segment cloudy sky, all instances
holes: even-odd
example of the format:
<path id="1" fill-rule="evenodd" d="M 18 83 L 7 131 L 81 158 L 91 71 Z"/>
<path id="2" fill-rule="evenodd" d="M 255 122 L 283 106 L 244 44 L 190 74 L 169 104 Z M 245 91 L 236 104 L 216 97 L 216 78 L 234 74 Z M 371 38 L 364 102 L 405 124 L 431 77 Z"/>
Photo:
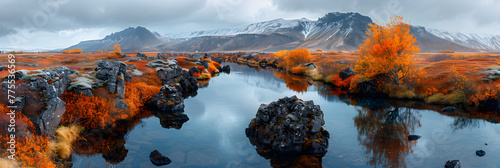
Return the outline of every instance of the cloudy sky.
<path id="1" fill-rule="evenodd" d="M 130 27 L 143 26 L 162 35 L 173 32 L 201 30 L 207 30 L 217 28 L 242 25 L 279 18 L 291 19 L 306 18 L 314 20 L 330 12 L 357 12 L 383 22 L 387 21 L 389 17 L 396 14 L 404 16 L 411 24 L 452 31 L 486 34 L 500 34 L 500 0 L 439 0 L 341 0 L 220 0 L 143 0 L 139 1 L 125 0 L 88 0 L 84 1 L 72 0 L 1 0 L 0 5 L 0 49 L 10 49 L 23 50 L 64 48 L 84 40 L 100 39 L 109 34 Z"/>

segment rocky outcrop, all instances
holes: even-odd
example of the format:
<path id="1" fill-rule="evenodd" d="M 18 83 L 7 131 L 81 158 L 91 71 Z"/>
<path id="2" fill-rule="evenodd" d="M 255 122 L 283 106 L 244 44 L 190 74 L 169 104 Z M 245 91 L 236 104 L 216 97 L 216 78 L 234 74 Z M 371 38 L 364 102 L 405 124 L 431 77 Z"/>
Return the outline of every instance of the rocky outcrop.
<path id="1" fill-rule="evenodd" d="M 173 111 L 183 111 L 184 107 L 184 99 L 190 96 L 196 96 L 198 88 L 197 79 L 189 74 L 190 73 L 183 70 L 178 66 L 176 65 L 169 68 L 161 68 L 157 69 L 158 76 L 162 81 L 164 85 L 160 90 L 160 92 L 153 97 L 152 102 L 159 110 L 164 111 L 172 112 Z"/>
<path id="2" fill-rule="evenodd" d="M 46 107 L 42 112 L 40 116 L 39 115 L 38 123 L 41 133 L 48 135 L 54 135 L 56 127 L 58 126 L 61 120 L 63 114 L 64 114 L 66 110 L 65 105 L 67 104 L 58 97 L 50 99 L 46 104 Z"/>
<path id="3" fill-rule="evenodd" d="M 229 65 L 225 65 L 220 68 L 220 72 L 230 73 L 231 69 Z"/>
<path id="4" fill-rule="evenodd" d="M 108 91 L 112 94 L 117 94 L 118 98 L 123 99 L 125 92 L 125 82 L 132 82 L 132 76 L 127 72 L 127 65 L 120 61 L 115 61 L 103 60 L 98 62 L 97 63 L 97 67 L 95 68 L 95 72 L 94 76 L 97 81 L 97 87 L 104 87 L 106 91 Z"/>
<path id="5" fill-rule="evenodd" d="M 163 128 L 170 129 L 172 128 L 177 129 L 181 129 L 184 123 L 188 121 L 189 119 L 189 117 L 185 114 L 182 113 L 184 112 L 178 112 L 166 113 L 159 111 L 152 111 L 152 112 L 156 117 L 160 119 L 160 124 Z"/>
<path id="6" fill-rule="evenodd" d="M 163 53 L 158 53 L 157 55 L 157 59 L 167 59 L 168 57 Z"/>
<path id="7" fill-rule="evenodd" d="M 325 123 L 323 117 L 323 113 L 318 105 L 314 105 L 313 101 L 303 101 L 294 96 L 280 99 L 267 105 L 263 104 L 260 106 L 255 118 L 251 120 L 249 126 L 245 131 L 247 136 L 252 144 L 256 146 L 258 150 L 271 150 L 279 154 L 305 154 L 324 155 L 327 151 L 328 146 L 329 132 L 323 127 Z"/>
<path id="8" fill-rule="evenodd" d="M 339 77 L 343 80 L 347 79 L 348 78 L 353 75 L 354 75 L 354 71 L 352 67 L 349 67 L 343 70 L 339 73 Z"/>

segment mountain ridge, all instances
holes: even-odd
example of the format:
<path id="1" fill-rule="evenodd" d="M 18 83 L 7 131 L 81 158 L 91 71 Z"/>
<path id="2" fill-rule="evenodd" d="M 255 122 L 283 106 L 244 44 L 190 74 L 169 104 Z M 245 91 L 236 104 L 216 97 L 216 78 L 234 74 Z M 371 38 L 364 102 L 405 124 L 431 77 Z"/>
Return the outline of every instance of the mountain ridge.
<path id="1" fill-rule="evenodd" d="M 85 51 L 93 51 L 107 49 L 112 49 L 112 44 L 121 44 L 123 51 L 157 51 L 159 52 L 167 50 L 175 52 L 208 52 L 231 51 L 263 51 L 272 52 L 285 49 L 291 49 L 299 47 L 307 47 L 313 50 L 317 49 L 328 50 L 342 50 L 351 51 L 358 50 L 360 45 L 366 38 L 366 30 L 373 21 L 367 16 L 352 12 L 347 13 L 333 12 L 324 15 L 315 21 L 304 18 L 298 19 L 286 20 L 281 18 L 240 26 L 209 30 L 166 34 L 162 36 L 143 27 L 139 26 L 135 28 L 130 27 L 122 31 L 111 34 L 100 40 L 83 41 L 67 49 L 80 48 Z M 465 40 L 461 42 L 451 37 L 445 36 L 445 31 L 439 31 L 419 26 L 410 26 L 410 32 L 413 33 L 421 49 L 421 52 L 438 52 L 441 50 L 451 50 L 461 52 L 474 52 L 488 50 L 500 50 L 500 41 L 489 46 L 481 43 L 485 41 L 484 38 L 475 43 Z M 494 38 L 500 40 L 500 36 L 491 36 Z"/>

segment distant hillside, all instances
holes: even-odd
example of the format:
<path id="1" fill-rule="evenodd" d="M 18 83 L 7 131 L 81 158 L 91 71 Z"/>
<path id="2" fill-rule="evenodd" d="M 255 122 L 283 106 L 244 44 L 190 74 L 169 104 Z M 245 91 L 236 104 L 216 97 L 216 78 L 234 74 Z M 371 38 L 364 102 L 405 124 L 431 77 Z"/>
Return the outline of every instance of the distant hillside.
<path id="1" fill-rule="evenodd" d="M 65 49 L 72 49 L 79 48 L 86 52 L 93 52 L 99 50 L 113 50 L 113 44 L 120 44 L 123 52 L 139 50 L 142 51 L 157 51 L 156 46 L 164 43 L 161 37 L 158 33 L 154 33 L 143 27 L 139 26 L 135 28 L 131 27 L 121 31 L 111 34 L 100 40 L 95 40 L 83 41 Z"/>
<path id="2" fill-rule="evenodd" d="M 344 13 L 334 12 L 329 13 L 315 21 L 309 20 L 304 18 L 291 20 L 278 19 L 241 26 L 204 31 L 200 31 L 166 34 L 163 38 L 157 33 L 153 33 L 144 27 L 128 28 L 124 30 L 107 36 L 103 39 L 97 40 L 83 41 L 76 45 L 70 47 L 67 49 L 79 48 L 85 51 L 112 50 L 113 44 L 121 44 L 122 51 L 163 51 L 167 50 L 177 52 L 194 52 L 245 51 L 262 51 L 273 52 L 285 49 L 294 49 L 298 47 L 306 47 L 312 50 L 318 49 L 327 50 L 340 50 L 351 51 L 358 50 L 360 45 L 366 37 L 365 33 L 370 23 L 373 23 L 371 18 L 362 15 L 358 13 Z M 476 37 L 476 41 L 467 40 L 467 38 L 461 38 L 462 42 L 443 32 L 418 26 L 412 26 L 409 30 L 413 33 L 422 52 L 438 52 L 441 50 L 451 50 L 461 52 L 473 52 L 483 50 L 500 50 L 500 42 L 494 41 L 500 38 L 497 36 L 492 36 L 487 38 L 478 38 L 475 36 L 468 37 Z M 487 46 L 478 44 L 483 44 L 489 38 L 491 42 Z"/>

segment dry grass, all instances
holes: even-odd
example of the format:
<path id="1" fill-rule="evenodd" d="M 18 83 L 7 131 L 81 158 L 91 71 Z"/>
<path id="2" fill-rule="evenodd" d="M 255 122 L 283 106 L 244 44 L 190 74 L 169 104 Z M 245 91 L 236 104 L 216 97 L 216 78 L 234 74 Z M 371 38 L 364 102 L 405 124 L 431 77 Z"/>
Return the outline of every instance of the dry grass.
<path id="1" fill-rule="evenodd" d="M 49 142 L 49 148 L 51 149 L 52 153 L 56 155 L 60 158 L 62 159 L 66 159 L 70 157 L 70 156 L 73 152 L 72 143 L 79 138 L 79 135 L 80 131 L 78 127 L 74 125 L 71 125 L 67 127 L 63 126 L 56 129 L 55 136 L 56 137 L 55 141 L 53 141 Z"/>

